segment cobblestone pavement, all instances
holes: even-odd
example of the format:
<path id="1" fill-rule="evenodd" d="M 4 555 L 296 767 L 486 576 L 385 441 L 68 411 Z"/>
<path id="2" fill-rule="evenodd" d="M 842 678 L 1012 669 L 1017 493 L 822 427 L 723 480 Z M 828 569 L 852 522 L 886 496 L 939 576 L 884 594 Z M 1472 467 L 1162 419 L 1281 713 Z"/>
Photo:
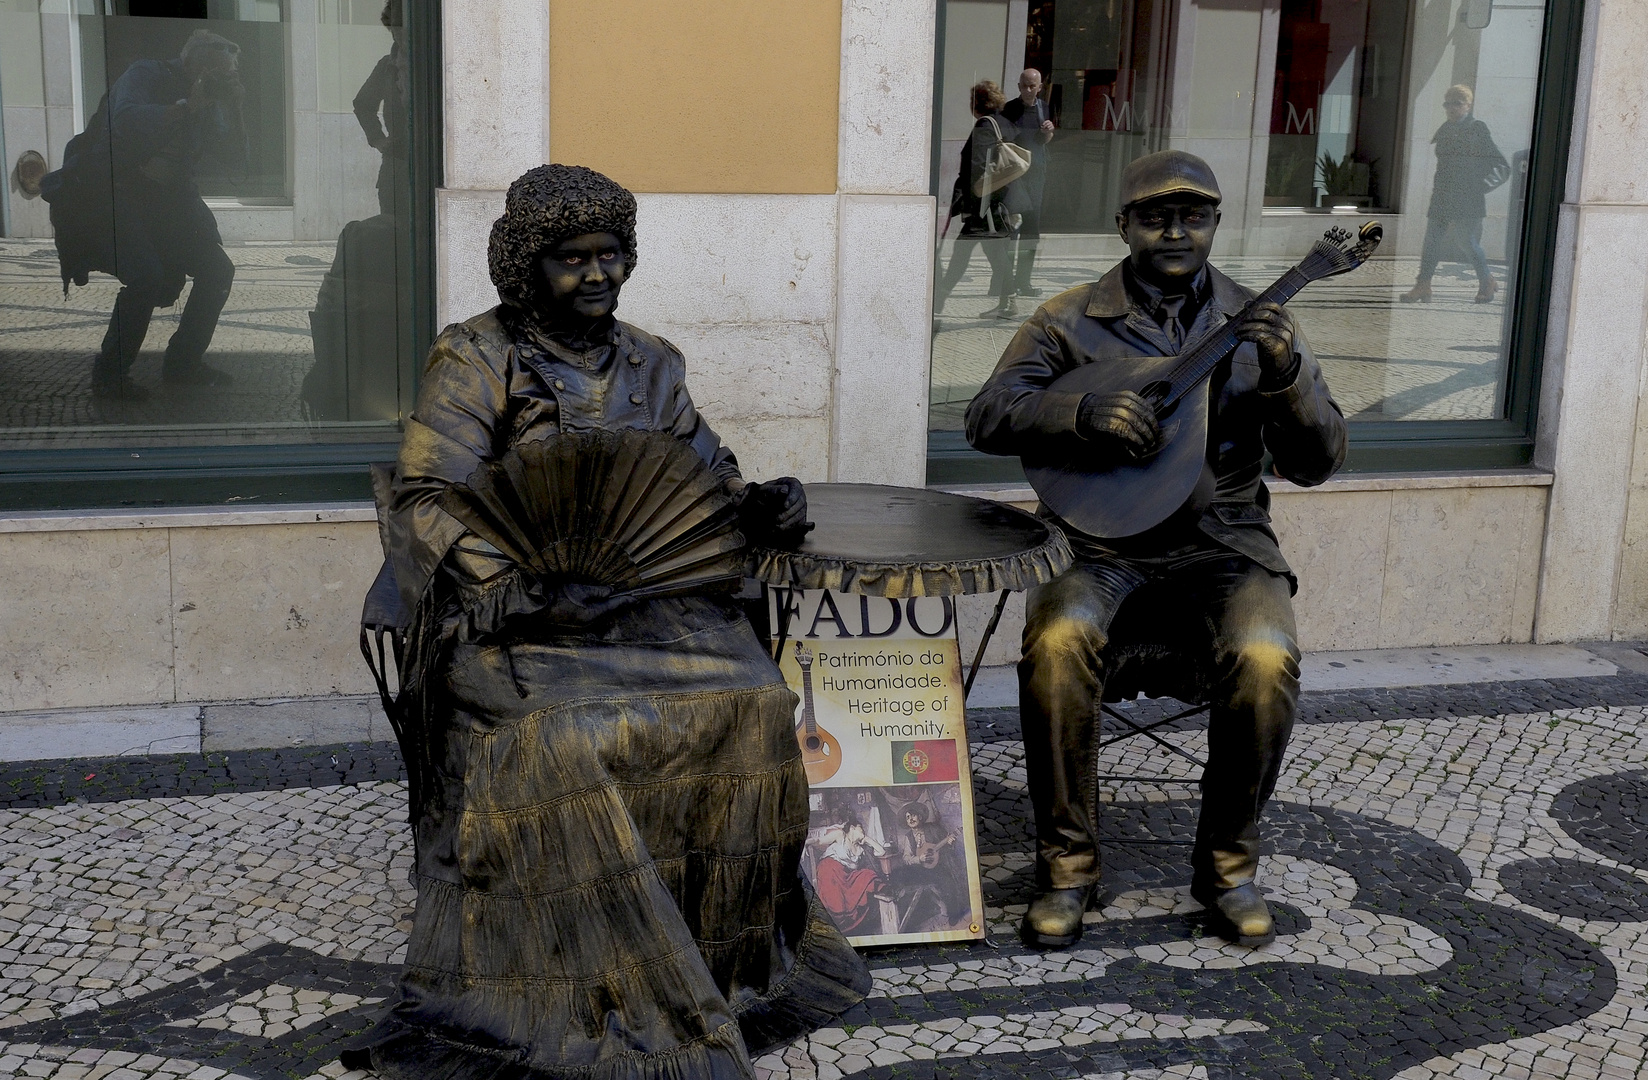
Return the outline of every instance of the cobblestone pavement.
<path id="1" fill-rule="evenodd" d="M 756 1063 L 766 1080 L 953 1077 L 1182 1078 L 1643 1077 L 1648 1004 L 1648 677 L 1625 674 L 1591 679 L 1305 694 L 1285 775 L 1268 812 L 1262 882 L 1279 916 L 1276 943 L 1248 951 L 1207 936 L 1198 907 L 1187 900 L 1186 846 L 1196 820 L 1191 765 L 1131 741 L 1114 748 L 1110 772 L 1168 774 L 1166 785 L 1109 785 L 1104 808 L 1106 890 L 1077 947 L 1045 954 L 1025 950 L 1012 934 L 1032 884 L 1023 754 L 1013 710 L 978 711 L 971 719 L 990 940 L 975 945 L 874 950 L 874 995 L 835 1025 Z M 344 1077 L 336 1050 L 386 1007 L 412 909 L 404 796 L 392 747 L 377 745 L 166 758 L 20 763 L 0 771 L 0 911 L 0 1075 L 90 1079 Z M 1190 721 L 1167 736 L 1194 753 L 1206 740 Z M 1139 703 L 1135 714 L 1153 718 L 1171 703 Z"/>

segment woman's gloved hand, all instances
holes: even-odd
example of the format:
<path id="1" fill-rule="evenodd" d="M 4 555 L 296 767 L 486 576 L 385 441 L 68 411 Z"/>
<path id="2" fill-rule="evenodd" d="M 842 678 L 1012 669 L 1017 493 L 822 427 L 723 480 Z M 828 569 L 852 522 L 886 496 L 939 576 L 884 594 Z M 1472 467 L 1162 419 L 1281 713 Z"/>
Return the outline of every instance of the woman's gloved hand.
<path id="1" fill-rule="evenodd" d="M 803 484 L 795 477 L 783 477 L 766 482 L 746 485 L 736 496 L 741 530 L 750 541 L 793 538 L 803 535 L 813 527 L 807 519 L 807 506 Z"/>

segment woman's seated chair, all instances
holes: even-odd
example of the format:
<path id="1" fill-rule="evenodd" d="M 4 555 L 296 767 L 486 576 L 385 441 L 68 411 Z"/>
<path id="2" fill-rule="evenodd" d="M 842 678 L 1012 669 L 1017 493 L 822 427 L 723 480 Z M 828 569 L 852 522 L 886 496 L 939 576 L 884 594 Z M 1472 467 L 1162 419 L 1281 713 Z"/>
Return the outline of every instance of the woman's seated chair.
<path id="1" fill-rule="evenodd" d="M 364 599 L 359 640 L 360 648 L 373 677 L 386 713 L 399 736 L 400 728 L 394 697 L 389 687 L 389 661 L 393 660 L 397 677 L 402 668 L 402 655 L 410 619 L 402 601 L 390 554 L 387 518 L 388 499 L 394 471 L 394 464 L 373 464 L 370 468 L 380 539 L 385 555 L 384 562 Z"/>

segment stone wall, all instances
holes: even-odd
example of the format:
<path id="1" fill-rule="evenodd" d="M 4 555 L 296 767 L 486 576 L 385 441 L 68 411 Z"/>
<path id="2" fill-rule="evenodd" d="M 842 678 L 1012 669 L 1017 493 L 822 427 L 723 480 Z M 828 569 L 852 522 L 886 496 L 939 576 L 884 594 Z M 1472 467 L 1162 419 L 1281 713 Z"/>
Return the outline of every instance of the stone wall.
<path id="1" fill-rule="evenodd" d="M 0 629 L 0 712 L 138 704 L 366 693 L 373 689 L 356 644 L 362 600 L 384 559 L 371 508 L 293 507 L 256 511 L 184 510 L 0 517 L 0 565 L 6 573 Z"/>
<path id="2" fill-rule="evenodd" d="M 1297 603 L 1304 646 L 1331 649 L 1648 636 L 1648 437 L 1648 412 L 1641 403 L 1648 267 L 1639 238 L 1648 221 L 1648 145 L 1639 107 L 1648 74 L 1633 59 L 1648 43 L 1648 7 L 1626 0 L 1588 3 L 1585 57 L 1543 388 L 1538 473 L 1340 479 L 1312 491 L 1276 488 L 1277 531 L 1303 583 Z M 918 484 L 923 482 L 934 205 L 927 193 L 934 5 L 842 2 L 835 190 L 811 192 L 648 191 L 641 195 L 639 271 L 624 295 L 623 317 L 670 337 L 687 353 L 694 395 L 753 475 Z M 368 506 L 26 515 L 0 517 L 0 712 L 367 693 L 370 686 L 355 643 L 361 599 L 382 558 Z M 549 5 L 446 0 L 445 188 L 437 194 L 439 319 L 463 318 L 496 302 L 485 271 L 485 239 L 509 181 L 551 155 Z M 1002 664 L 1015 658 L 1022 607 L 1016 599 L 987 659 Z M 979 597 L 962 605 L 967 656 L 993 600 Z"/>
<path id="3" fill-rule="evenodd" d="M 1648 162 L 1647 70 L 1639 60 L 1648 45 L 1648 6 L 1634 0 L 1591 0 L 1585 5 L 1586 22 L 1566 196 L 1563 204 L 1542 387 L 1537 464 L 1554 472 L 1536 623 L 1537 641 L 1648 637 L 1648 511 L 1642 495 L 1648 483 L 1648 445 L 1636 437 L 1644 422 L 1641 406 L 1648 296 Z"/>
<path id="4" fill-rule="evenodd" d="M 601 41 L 547 48 L 557 9 L 523 22 L 497 4 L 451 0 L 444 7 L 450 62 L 446 88 L 447 186 L 439 194 L 438 312 L 442 323 L 466 317 L 497 302 L 486 275 L 485 245 L 509 182 L 562 147 L 582 148 L 623 182 L 627 169 L 640 176 L 639 263 L 621 301 L 619 317 L 673 340 L 688 357 L 689 387 L 702 411 L 736 451 L 750 476 L 921 484 L 924 470 L 934 204 L 927 192 L 935 7 L 930 3 L 887 6 L 849 0 L 841 6 L 831 56 L 839 56 L 840 78 L 828 105 L 836 135 L 831 190 L 817 190 L 816 100 L 791 103 L 800 130 L 775 129 L 770 140 L 745 139 L 744 154 L 779 156 L 790 140 L 800 148 L 789 172 L 752 162 L 744 192 L 727 192 L 728 169 L 703 160 L 707 148 L 685 139 L 676 174 L 634 162 L 632 133 L 606 131 L 607 117 L 550 100 L 543 86 L 577 93 L 578 79 L 553 65 L 589 65 L 645 47 L 651 32 L 621 19 Z M 670 81 L 702 86 L 702 105 L 713 112 L 728 107 L 715 87 L 746 83 L 748 69 L 673 52 L 661 58 Z"/>
<path id="5" fill-rule="evenodd" d="M 370 694 L 373 688 L 356 645 L 362 599 L 383 558 L 371 510 L 364 507 L 277 507 L 258 511 L 182 510 L 0 518 L 0 566 L 7 568 L 6 610 L 28 615 L 0 621 L 0 713 L 111 706 Z M 1533 596 L 1548 477 L 1525 474 L 1437 478 L 1345 478 L 1309 492 L 1278 484 L 1274 512 L 1283 549 L 1302 581 L 1297 607 L 1302 644 L 1308 651 L 1529 641 L 1533 630 Z M 1023 623 L 1022 596 L 1014 596 L 985 659 L 990 665 L 1014 662 Z M 969 661 L 996 597 L 965 597 L 960 606 L 963 655 Z M 990 493 L 1026 505 L 1027 488 Z"/>

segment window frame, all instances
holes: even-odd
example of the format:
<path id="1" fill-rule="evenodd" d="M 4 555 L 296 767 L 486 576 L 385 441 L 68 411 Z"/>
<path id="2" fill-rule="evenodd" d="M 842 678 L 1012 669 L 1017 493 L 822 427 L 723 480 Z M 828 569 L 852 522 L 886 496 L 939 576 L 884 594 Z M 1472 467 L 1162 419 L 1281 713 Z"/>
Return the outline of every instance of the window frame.
<path id="1" fill-rule="evenodd" d="M 1524 215 L 1518 249 L 1520 272 L 1508 301 L 1512 305 L 1505 381 L 1506 415 L 1498 419 L 1435 421 L 1360 421 L 1349 425 L 1350 441 L 1343 472 L 1421 472 L 1527 468 L 1533 460 L 1542 369 L 1556 269 L 1557 231 L 1565 189 L 1583 37 L 1584 0 L 1547 0 L 1529 155 Z M 993 457 L 971 449 L 960 432 L 928 430 L 927 482 L 931 485 L 1022 483 L 1025 476 L 1017 458 Z M 940 0 L 937 34 L 932 145 L 932 186 L 937 197 L 941 126 L 940 101 L 946 0 Z"/>
<path id="2" fill-rule="evenodd" d="M 391 440 L 342 443 L 278 443 L 243 446 L 113 446 L 90 448 L 0 450 L 0 511 L 87 510 L 145 507 L 371 501 L 370 464 L 396 458 L 400 439 Z M 440 1 L 404 4 L 408 54 L 427 57 L 410 78 L 411 258 L 411 349 L 401 362 L 403 418 L 410 410 L 423 362 L 435 334 L 435 192 L 442 182 L 442 25 Z"/>

